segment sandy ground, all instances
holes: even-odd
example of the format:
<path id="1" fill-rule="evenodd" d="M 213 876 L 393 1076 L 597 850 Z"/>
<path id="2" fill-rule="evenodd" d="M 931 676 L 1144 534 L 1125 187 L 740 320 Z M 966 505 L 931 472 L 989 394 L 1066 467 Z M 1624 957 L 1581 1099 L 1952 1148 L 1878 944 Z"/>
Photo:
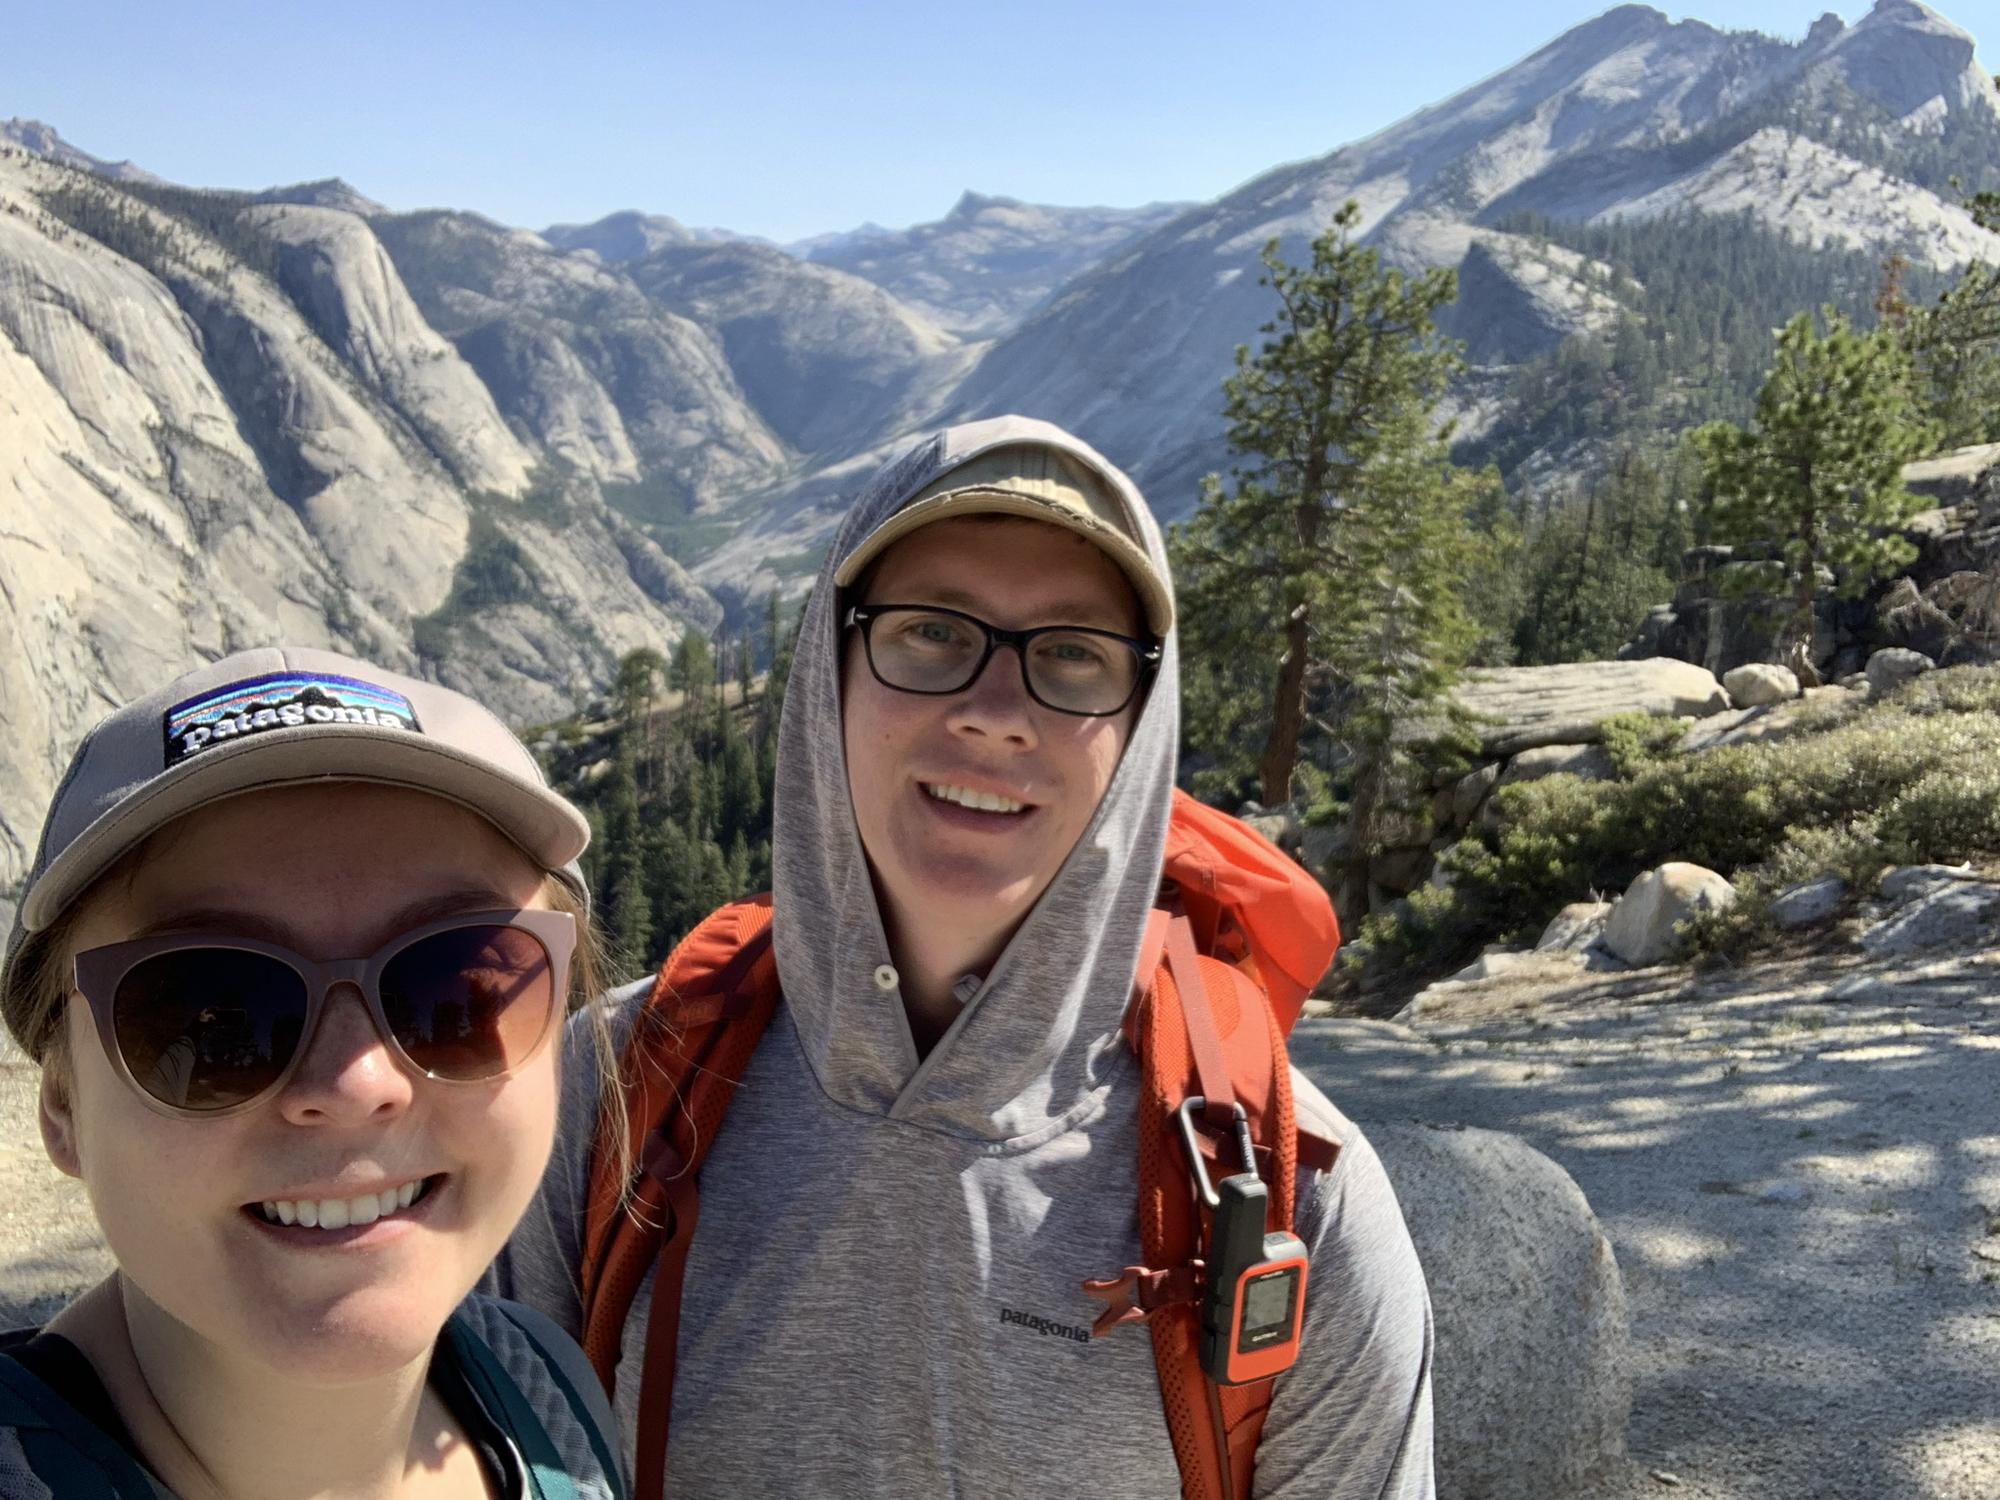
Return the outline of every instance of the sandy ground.
<path id="1" fill-rule="evenodd" d="M 1624 1274 L 1632 1319 L 1635 1377 L 1630 1469 L 1596 1500 L 1993 1500 L 2000 1495 L 2000 953 L 1892 969 L 1831 957 L 1697 977 L 1669 969 L 1606 977 L 1563 966 L 1439 993 L 1411 1023 L 1331 1019 L 1302 1022 L 1293 1055 L 1354 1118 L 1462 1123 L 1519 1134 L 1571 1171 L 1604 1221 Z M 0 1043 L 0 1327 L 42 1319 L 105 1266 L 82 1191 L 47 1165 L 35 1134 L 32 1073 Z"/>
<path id="2" fill-rule="evenodd" d="M 1354 1118 L 1453 1122 L 1516 1133 L 1567 1168 L 1604 1221 L 1627 1286 L 1636 1366 L 1630 1473 L 1601 1500 L 1672 1496 L 1700 1500 L 1990 1500 L 2000 1497 L 2000 953 L 1893 969 L 1835 956 L 1691 978 L 1684 970 L 1586 976 L 1558 963 L 1543 973 L 1437 992 L 1411 1023 L 1331 1019 L 1302 1023 L 1293 1055 Z"/>
<path id="3" fill-rule="evenodd" d="M 82 1186 L 54 1170 L 44 1154 L 36 1122 L 35 1101 L 39 1077 L 4 1036 L 0 1036 L 0 1329 L 43 1322 L 71 1296 L 99 1279 L 110 1267 Z"/>

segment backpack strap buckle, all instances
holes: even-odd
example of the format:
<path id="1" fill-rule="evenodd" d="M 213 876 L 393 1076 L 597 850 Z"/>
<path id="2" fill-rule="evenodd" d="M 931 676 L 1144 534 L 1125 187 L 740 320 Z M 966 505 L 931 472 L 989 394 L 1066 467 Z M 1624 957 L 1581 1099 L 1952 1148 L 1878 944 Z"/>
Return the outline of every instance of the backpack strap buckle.
<path id="1" fill-rule="evenodd" d="M 1202 1263 L 1198 1260 L 1169 1270 L 1156 1270 L 1141 1266 L 1127 1266 L 1117 1278 L 1085 1280 L 1081 1285 L 1085 1293 L 1108 1304 L 1092 1325 L 1092 1337 L 1102 1337 L 1130 1322 L 1146 1323 L 1159 1311 L 1172 1305 L 1193 1303 L 1199 1296 Z"/>

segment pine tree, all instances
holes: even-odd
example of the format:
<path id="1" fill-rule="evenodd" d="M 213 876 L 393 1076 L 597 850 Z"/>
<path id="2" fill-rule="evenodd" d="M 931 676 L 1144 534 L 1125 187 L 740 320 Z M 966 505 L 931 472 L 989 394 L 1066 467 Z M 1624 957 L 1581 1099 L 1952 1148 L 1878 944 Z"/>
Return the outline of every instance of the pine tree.
<path id="1" fill-rule="evenodd" d="M 1415 411 L 1425 420 L 1460 362 L 1456 349 L 1435 332 L 1434 314 L 1455 296 L 1455 277 L 1443 269 L 1408 278 L 1356 243 L 1360 207 L 1350 201 L 1312 245 L 1309 264 L 1287 264 L 1275 239 L 1265 247 L 1263 284 L 1274 288 L 1280 308 L 1257 355 L 1241 346 L 1224 394 L 1230 445 L 1245 461 L 1230 492 L 1212 477 L 1195 516 L 1175 537 L 1175 565 L 1185 606 L 1183 638 L 1196 660 L 1188 726 L 1197 753 L 1228 765 L 1243 754 L 1229 738 L 1260 722 L 1267 727 L 1255 771 L 1267 805 L 1290 800 L 1316 677 L 1353 680 L 1357 665 L 1329 655 L 1346 582 L 1365 544 L 1361 528 L 1386 524 L 1395 507 L 1386 491 L 1372 507 L 1357 504 L 1376 474 L 1387 476 L 1407 461 Z"/>
<path id="2" fill-rule="evenodd" d="M 1541 515 L 1522 548 L 1522 605 L 1513 632 L 1518 661 L 1530 665 L 1609 658 L 1634 635 L 1649 609 L 1671 595 L 1686 535 L 1686 512 L 1667 492 L 1668 478 L 1642 452 L 1628 448 L 1620 453 L 1609 473 L 1590 485 L 1579 503 Z"/>
<path id="3" fill-rule="evenodd" d="M 710 687 L 714 671 L 713 656 L 708 638 L 693 629 L 684 633 L 676 647 L 671 668 L 671 684 L 683 693 L 688 706 L 704 699 Z"/>
<path id="4" fill-rule="evenodd" d="M 1808 684 L 1819 681 L 1812 659 L 1814 599 L 1822 572 L 1830 571 L 1839 597 L 1858 597 L 1874 580 L 1914 559 L 1915 547 L 1891 530 L 1925 503 L 1902 485 L 1901 467 L 1931 448 L 1935 430 L 1912 406 L 1910 359 L 1888 330 L 1862 335 L 1829 307 L 1824 335 L 1809 312 L 1792 319 L 1778 337 L 1777 357 L 1757 402 L 1755 429 L 1712 423 L 1693 434 L 1711 494 L 1711 528 L 1720 542 L 1764 544 L 1775 556 L 1734 572 L 1743 586 L 1757 593 L 1790 597 L 1788 662 Z"/>
<path id="5" fill-rule="evenodd" d="M 1340 894 L 1341 908 L 1356 915 L 1370 909 L 1369 862 L 1387 846 L 1386 832 L 1398 816 L 1430 798 L 1428 771 L 1418 749 L 1452 732 L 1448 695 L 1481 632 L 1461 601 L 1465 580 L 1479 547 L 1466 516 L 1482 485 L 1482 476 L 1453 468 L 1433 430 L 1428 403 L 1412 397 L 1381 421 L 1379 453 L 1356 487 L 1344 519 L 1346 559 L 1340 585 L 1324 601 L 1322 650 L 1338 674 L 1338 735 L 1349 756 L 1346 771 L 1350 858 Z"/>
<path id="6" fill-rule="evenodd" d="M 608 853 L 604 862 L 603 921 L 611 945 L 630 964 L 645 964 L 652 958 L 653 912 L 647 886 L 647 873 L 634 754 L 620 753 L 613 774 L 613 786 L 605 812 L 604 835 Z"/>

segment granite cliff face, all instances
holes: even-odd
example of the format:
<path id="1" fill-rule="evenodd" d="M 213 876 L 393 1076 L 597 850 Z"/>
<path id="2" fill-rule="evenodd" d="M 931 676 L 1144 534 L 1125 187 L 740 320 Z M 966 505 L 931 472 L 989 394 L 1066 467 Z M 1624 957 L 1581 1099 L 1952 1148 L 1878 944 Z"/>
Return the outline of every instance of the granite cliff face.
<path id="1" fill-rule="evenodd" d="M 439 672 L 521 719 L 555 715 L 605 679 L 622 650 L 671 647 L 690 622 L 707 629 L 720 617 L 716 603 L 653 543 L 603 504 L 593 485 L 551 477 L 539 445 L 512 432 L 477 373 L 426 320 L 366 220 L 335 208 L 241 200 L 199 224 L 172 193 L 144 198 L 87 170 L 9 148 L 0 154 L 0 652 L 0 719 L 10 730 L 0 757 L 0 886 L 24 871 L 40 811 L 71 748 L 92 718 L 197 659 L 274 639 L 352 651 L 405 670 Z"/>

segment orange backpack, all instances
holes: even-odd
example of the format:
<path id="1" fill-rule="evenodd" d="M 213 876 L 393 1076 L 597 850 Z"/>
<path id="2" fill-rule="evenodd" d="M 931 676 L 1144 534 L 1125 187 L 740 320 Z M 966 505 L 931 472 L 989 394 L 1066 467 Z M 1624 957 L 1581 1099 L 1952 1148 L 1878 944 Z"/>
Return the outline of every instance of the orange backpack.
<path id="1" fill-rule="evenodd" d="M 1238 821 L 1175 792 L 1167 841 L 1162 901 L 1149 920 L 1123 1030 L 1141 1065 L 1138 1223 L 1147 1264 L 1084 1287 L 1111 1304 L 1094 1326 L 1100 1335 L 1129 1320 L 1150 1323 L 1164 1407 L 1187 1500 L 1246 1500 L 1273 1383 L 1219 1386 L 1201 1368 L 1198 1348 L 1201 1252 L 1209 1223 L 1174 1119 L 1184 1099 L 1206 1099 L 1202 1154 L 1230 1163 L 1235 1105 L 1247 1111 L 1259 1171 L 1269 1187 L 1269 1230 L 1292 1228 L 1297 1166 L 1331 1167 L 1338 1147 L 1297 1126 L 1285 1038 L 1339 947 L 1331 902 L 1305 870 Z M 667 960 L 626 1046 L 621 1071 L 632 1175 L 621 1181 L 618 1153 L 601 1132 L 592 1165 L 583 1250 L 584 1349 L 608 1392 L 613 1386 L 627 1317 L 647 1269 L 657 1266 L 642 1374 L 636 1495 L 652 1500 L 663 1494 L 683 1273 L 698 1217 L 700 1168 L 746 1066 L 780 999 L 768 895 L 722 907 L 693 931 Z"/>

